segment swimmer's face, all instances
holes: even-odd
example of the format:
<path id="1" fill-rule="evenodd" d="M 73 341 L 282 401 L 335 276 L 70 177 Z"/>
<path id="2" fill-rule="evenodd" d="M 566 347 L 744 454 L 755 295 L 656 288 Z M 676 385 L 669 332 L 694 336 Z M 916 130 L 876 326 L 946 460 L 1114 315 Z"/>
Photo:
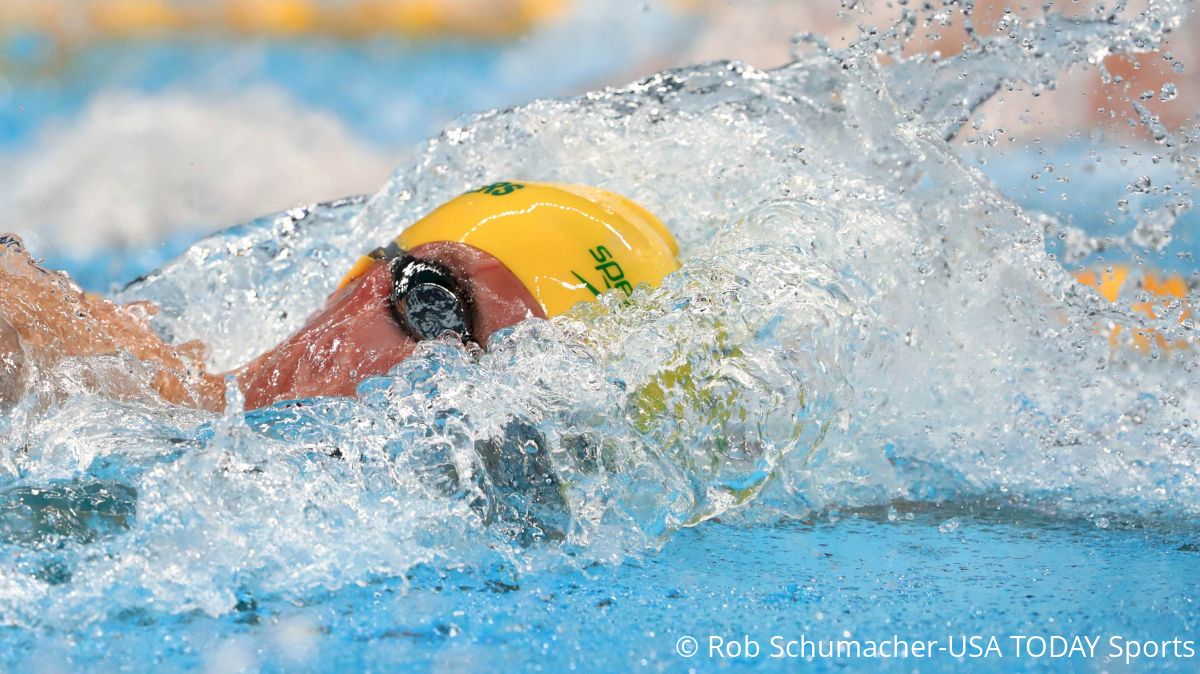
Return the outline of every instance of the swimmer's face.
<path id="1" fill-rule="evenodd" d="M 390 303 L 394 280 L 388 261 L 377 262 L 364 275 L 328 298 L 325 307 L 306 322 L 299 332 L 246 367 L 238 377 L 249 410 L 284 400 L 320 396 L 352 396 L 361 380 L 384 374 L 413 353 L 418 340 L 397 322 Z M 467 317 L 473 339 L 485 348 L 492 333 L 532 316 L 545 317 L 543 312 L 527 289 L 503 264 L 488 254 L 460 243 L 440 242 L 425 244 L 408 251 L 412 257 L 440 264 L 453 275 L 462 291 L 471 297 Z"/>

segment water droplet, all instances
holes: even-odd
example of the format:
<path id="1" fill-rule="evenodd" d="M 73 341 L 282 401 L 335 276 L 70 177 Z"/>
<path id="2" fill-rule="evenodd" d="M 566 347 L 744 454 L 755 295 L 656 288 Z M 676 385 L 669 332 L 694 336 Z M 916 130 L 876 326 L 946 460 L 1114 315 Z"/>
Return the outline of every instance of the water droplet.
<path id="1" fill-rule="evenodd" d="M 1132 183 L 1127 186 L 1127 192 L 1134 193 L 1151 193 L 1152 181 L 1149 176 L 1143 175 L 1138 178 Z"/>

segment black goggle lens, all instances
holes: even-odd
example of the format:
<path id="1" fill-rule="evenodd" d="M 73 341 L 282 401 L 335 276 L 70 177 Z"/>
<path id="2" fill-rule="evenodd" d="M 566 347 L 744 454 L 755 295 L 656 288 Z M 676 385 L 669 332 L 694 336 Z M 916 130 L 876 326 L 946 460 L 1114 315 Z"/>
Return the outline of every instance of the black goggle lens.
<path id="1" fill-rule="evenodd" d="M 406 256 L 393 263 L 394 286 L 391 301 L 393 312 L 400 324 L 416 339 L 423 340 L 438 338 L 448 332 L 457 333 L 465 342 L 472 338 L 469 319 L 470 303 L 466 295 L 462 292 L 456 279 L 443 267 L 429 262 L 416 260 Z"/>
<path id="2" fill-rule="evenodd" d="M 424 283 L 411 288 L 403 299 L 403 311 L 408 324 L 412 328 L 414 335 L 422 339 L 432 339 L 449 331 L 461 335 L 467 335 L 466 320 L 460 300 L 451 290 L 442 285 L 431 283 Z"/>

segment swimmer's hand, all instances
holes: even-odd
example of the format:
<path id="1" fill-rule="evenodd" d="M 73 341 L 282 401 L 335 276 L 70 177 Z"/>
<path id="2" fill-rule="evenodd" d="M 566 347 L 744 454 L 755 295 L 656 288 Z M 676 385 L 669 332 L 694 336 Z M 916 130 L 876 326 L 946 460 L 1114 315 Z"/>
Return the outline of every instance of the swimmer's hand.
<path id="1" fill-rule="evenodd" d="M 72 358 L 128 354 L 154 369 L 151 388 L 168 402 L 214 410 L 223 407 L 224 385 L 221 379 L 205 373 L 203 344 L 191 343 L 176 347 L 166 343 L 151 328 L 149 322 L 159 309 L 148 301 L 119 305 L 101 296 L 85 293 L 66 273 L 44 269 L 31 257 L 17 236 L 0 236 L 0 287 L 5 291 L 0 297 L 0 317 L 7 326 L 10 360 L 14 364 L 7 367 L 4 398 L 19 397 L 30 372 L 53 372 L 59 363 Z M 94 384 L 107 394 L 122 397 L 141 395 L 142 382 L 134 380 L 114 381 L 106 375 Z M 16 348 L 12 344 L 20 345 L 21 363 L 17 368 Z"/>

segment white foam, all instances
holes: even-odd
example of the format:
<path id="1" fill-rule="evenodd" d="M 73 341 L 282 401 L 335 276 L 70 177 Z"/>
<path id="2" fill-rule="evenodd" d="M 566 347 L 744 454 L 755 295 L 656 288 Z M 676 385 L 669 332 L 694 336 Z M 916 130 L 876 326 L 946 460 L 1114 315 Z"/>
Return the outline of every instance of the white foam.
<path id="1" fill-rule="evenodd" d="M 262 87 L 236 93 L 205 95 L 180 91 L 159 95 L 107 92 L 96 97 L 77 119 L 49 124 L 29 147 L 0 161 L 0 223 L 26 237 L 33 251 L 49 246 L 83 254 L 101 247 L 145 246 L 180 231 L 204 232 L 307 201 L 373 191 L 397 159 L 356 137 L 332 116 L 309 109 L 276 90 Z"/>

